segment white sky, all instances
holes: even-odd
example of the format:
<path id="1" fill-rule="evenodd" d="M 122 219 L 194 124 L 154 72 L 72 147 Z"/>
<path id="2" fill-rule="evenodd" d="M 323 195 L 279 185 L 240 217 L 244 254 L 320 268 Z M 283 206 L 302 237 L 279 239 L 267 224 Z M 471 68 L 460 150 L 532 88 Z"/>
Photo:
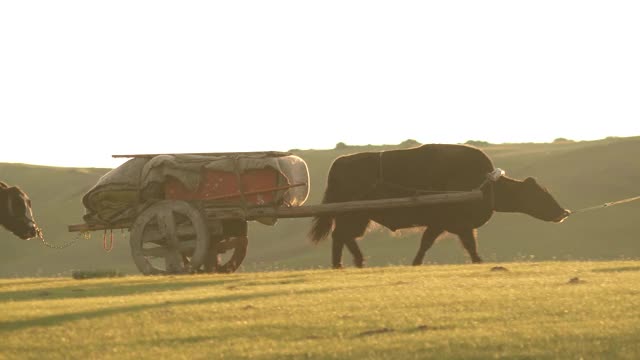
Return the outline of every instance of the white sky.
<path id="1" fill-rule="evenodd" d="M 328 1 L 239 1 L 87 1 L 0 1 L 0 161 L 65 166 L 118 166 L 110 154 L 133 153 L 242 151 L 333 148 L 338 141 L 350 144 L 396 144 L 410 138 L 425 143 L 459 143 L 472 139 L 493 142 L 548 142 L 559 137 L 581 140 L 640 135 L 640 1 L 449 1 Z"/>

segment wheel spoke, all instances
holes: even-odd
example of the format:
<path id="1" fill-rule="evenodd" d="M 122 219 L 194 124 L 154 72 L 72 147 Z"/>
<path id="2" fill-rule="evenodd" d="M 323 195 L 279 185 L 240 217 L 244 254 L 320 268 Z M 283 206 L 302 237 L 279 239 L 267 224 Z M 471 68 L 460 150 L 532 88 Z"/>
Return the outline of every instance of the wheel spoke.
<path id="1" fill-rule="evenodd" d="M 165 261 L 165 267 L 167 273 L 182 273 L 186 272 L 183 261 L 182 256 L 177 250 L 168 250 L 166 256 L 164 257 Z"/>
<path id="2" fill-rule="evenodd" d="M 168 208 L 162 208 L 158 213 L 157 217 L 157 221 L 160 233 L 167 242 L 167 244 L 177 250 L 179 240 L 176 231 L 176 226 L 174 214 L 172 209 Z"/>
<path id="3" fill-rule="evenodd" d="M 230 238 L 224 239 L 218 243 L 217 248 L 218 253 L 222 254 L 223 253 L 227 252 L 229 250 L 235 249 L 240 243 L 240 239 L 236 237 L 232 237 L 234 238 Z"/>
<path id="4" fill-rule="evenodd" d="M 151 248 L 143 248 L 141 253 L 145 256 L 158 257 L 166 257 L 169 251 L 166 247 L 162 246 L 158 246 Z M 181 241 L 179 244 L 179 254 L 188 254 L 192 253 L 195 249 L 196 245 L 196 240 L 190 240 L 186 241 Z"/>
<path id="5" fill-rule="evenodd" d="M 155 226 L 147 226 L 144 233 L 144 242 L 151 242 L 160 243 L 165 241 L 166 235 L 162 232 Z M 176 227 L 175 233 L 178 239 L 191 238 L 195 238 L 197 235 L 194 230 L 192 226 L 188 224 L 178 224 Z"/>
<path id="6" fill-rule="evenodd" d="M 235 272 L 240 265 L 243 261 L 246 255 L 248 243 L 248 239 L 245 235 L 233 238 L 224 240 L 217 245 L 217 250 L 220 255 L 228 250 L 234 250 L 230 258 L 226 263 L 222 264 L 218 264 L 217 272 L 224 273 L 230 273 Z"/>
<path id="7" fill-rule="evenodd" d="M 162 258 L 166 257 L 169 251 L 164 247 L 153 247 L 155 248 L 150 248 L 142 249 L 142 253 L 144 256 L 153 257 L 162 257 Z"/>

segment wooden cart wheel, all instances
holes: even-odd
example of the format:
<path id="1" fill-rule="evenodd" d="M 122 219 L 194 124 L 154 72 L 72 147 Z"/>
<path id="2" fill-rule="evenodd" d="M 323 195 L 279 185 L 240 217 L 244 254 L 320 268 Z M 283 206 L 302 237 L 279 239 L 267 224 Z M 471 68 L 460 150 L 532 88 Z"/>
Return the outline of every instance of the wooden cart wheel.
<path id="1" fill-rule="evenodd" d="M 211 221 L 207 223 L 209 231 L 211 235 L 209 249 L 205 259 L 203 268 L 204 272 L 231 273 L 236 271 L 243 261 L 247 253 L 248 242 L 247 233 L 247 225 L 246 221 L 236 222 Z"/>
<path id="2" fill-rule="evenodd" d="M 237 237 L 231 237 L 220 240 L 215 246 L 217 253 L 217 261 L 216 272 L 221 273 L 234 273 L 242 263 L 247 253 L 248 243 L 248 236 L 239 236 Z M 223 261 L 223 255 L 230 250 L 231 254 L 227 261 Z"/>
<path id="3" fill-rule="evenodd" d="M 145 275 L 172 273 L 187 273 L 199 268 L 203 263 L 209 247 L 209 233 L 200 211 L 185 201 L 173 200 L 164 200 L 156 203 L 147 208 L 137 217 L 132 227 L 130 240 L 131 252 L 137 268 Z"/>
<path id="4" fill-rule="evenodd" d="M 247 253 L 248 239 L 246 236 L 238 236 L 221 239 L 212 239 L 204 264 L 204 271 L 210 273 L 216 272 L 219 273 L 232 273 L 236 271 L 243 261 Z"/>

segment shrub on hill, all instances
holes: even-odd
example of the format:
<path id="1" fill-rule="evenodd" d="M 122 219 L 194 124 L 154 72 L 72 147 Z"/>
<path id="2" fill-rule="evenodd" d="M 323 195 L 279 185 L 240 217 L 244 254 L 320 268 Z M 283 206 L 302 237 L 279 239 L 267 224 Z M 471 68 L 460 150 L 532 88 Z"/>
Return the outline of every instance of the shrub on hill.
<path id="1" fill-rule="evenodd" d="M 486 147 L 492 145 L 492 144 L 486 141 L 474 140 L 468 140 L 465 144 L 474 146 L 479 147 Z"/>
<path id="2" fill-rule="evenodd" d="M 340 142 L 336 144 L 335 149 L 338 150 L 345 149 L 349 146 L 347 144 L 343 142 Z"/>
<path id="3" fill-rule="evenodd" d="M 576 141 L 565 138 L 561 137 L 559 138 L 554 139 L 553 143 L 555 144 L 562 143 L 572 143 Z"/>
<path id="4" fill-rule="evenodd" d="M 399 144 L 399 146 L 404 147 L 415 147 L 421 145 L 421 143 L 413 139 L 407 139 Z"/>

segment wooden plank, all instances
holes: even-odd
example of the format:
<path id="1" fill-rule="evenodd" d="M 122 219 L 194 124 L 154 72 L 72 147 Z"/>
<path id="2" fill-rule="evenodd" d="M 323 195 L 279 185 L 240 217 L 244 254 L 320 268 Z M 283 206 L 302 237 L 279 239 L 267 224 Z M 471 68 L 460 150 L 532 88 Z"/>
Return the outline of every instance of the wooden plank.
<path id="1" fill-rule="evenodd" d="M 132 223 L 126 223 L 110 225 L 98 224 L 88 225 L 90 224 L 76 224 L 68 226 L 68 232 L 76 232 L 97 231 L 101 230 L 122 229 L 127 229 L 131 227 Z"/>
<path id="2" fill-rule="evenodd" d="M 288 156 L 293 154 L 289 152 L 269 151 L 257 151 L 255 152 L 224 152 L 202 153 L 180 153 L 138 154 L 124 154 L 112 155 L 112 158 L 151 158 L 156 156 L 165 155 L 189 155 L 212 156 L 256 156 L 277 157 Z"/>
<path id="3" fill-rule="evenodd" d="M 133 224 L 133 220 L 132 222 L 116 224 L 115 225 L 99 224 L 78 224 L 68 225 L 68 232 L 78 232 L 95 231 L 117 229 L 130 229 Z M 194 235 L 195 236 L 192 226 L 188 225 L 178 225 L 177 230 L 178 236 L 182 237 Z M 145 231 L 149 232 L 151 237 L 155 237 L 157 239 L 162 239 L 162 235 L 157 227 L 150 227 Z M 233 218 L 239 218 L 238 216 Z"/>
<path id="4" fill-rule="evenodd" d="M 295 218 L 308 217 L 322 215 L 334 215 L 342 213 L 397 208 L 415 207 L 419 206 L 443 204 L 456 203 L 481 200 L 484 197 L 482 191 L 478 190 L 466 192 L 425 195 L 411 197 L 383 199 L 377 200 L 355 201 L 285 208 L 271 208 L 267 207 L 261 208 L 248 208 L 245 213 L 241 208 L 222 209 L 206 206 L 204 210 L 207 219 L 238 219 L 253 220 L 266 217 L 285 218 Z"/>

